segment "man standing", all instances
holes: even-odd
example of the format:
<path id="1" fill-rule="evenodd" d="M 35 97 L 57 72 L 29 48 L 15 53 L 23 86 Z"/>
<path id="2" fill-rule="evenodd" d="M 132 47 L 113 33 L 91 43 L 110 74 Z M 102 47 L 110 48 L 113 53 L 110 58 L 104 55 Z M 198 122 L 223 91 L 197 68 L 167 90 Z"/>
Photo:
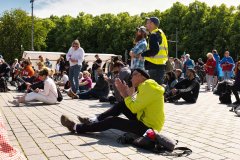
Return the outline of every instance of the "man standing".
<path id="1" fill-rule="evenodd" d="M 136 44 L 134 48 L 130 51 L 129 55 L 131 56 L 131 68 L 132 70 L 138 68 L 144 69 L 144 60 L 141 55 L 144 51 L 146 51 L 147 46 L 146 37 L 147 32 L 145 27 L 144 26 L 140 26 L 142 27 L 137 28 L 137 31 L 135 41 Z"/>
<path id="2" fill-rule="evenodd" d="M 105 112 L 101 114 L 96 117 L 91 118 L 87 118 L 77 117 L 82 123 L 77 125 L 66 116 L 62 115 L 61 118 L 61 122 L 63 126 L 67 127 L 70 131 L 79 133 L 94 132 L 99 132 L 104 131 L 110 129 L 116 129 L 137 134 L 137 135 L 141 136 L 150 128 L 159 131 L 161 130 L 164 124 L 165 119 L 164 108 L 164 98 L 163 94 L 165 89 L 156 82 L 149 77 L 148 73 L 141 69 L 135 69 L 132 74 L 132 84 L 134 88 L 138 88 L 138 92 L 134 95 L 132 90 L 124 83 L 122 83 L 120 79 L 115 80 L 116 86 L 119 92 L 124 99 L 124 101 L 116 104 Z M 120 114 L 124 114 L 127 118 L 127 119 L 119 117 Z"/>
<path id="3" fill-rule="evenodd" d="M 193 60 L 191 59 L 189 54 L 186 54 L 185 56 L 186 62 L 185 60 L 184 65 L 183 72 L 186 77 L 186 72 L 188 68 L 194 68 L 195 66 L 195 64 Z"/>
<path id="4" fill-rule="evenodd" d="M 84 56 L 85 52 L 84 52 L 83 48 L 80 47 L 80 42 L 78 40 L 74 40 L 72 43 L 72 45 L 68 52 L 66 56 L 67 62 L 68 60 L 70 64 L 69 73 L 69 79 L 71 87 L 71 90 L 75 93 L 80 93 L 79 88 L 79 74 L 81 70 L 83 59 L 84 61 Z"/>
<path id="5" fill-rule="evenodd" d="M 167 63 L 168 57 L 168 46 L 167 39 L 163 31 L 160 29 L 158 27 L 160 23 L 159 19 L 156 17 L 150 17 L 152 18 L 148 18 L 146 22 L 146 27 L 150 34 L 148 37 L 148 42 L 147 49 L 146 51 L 142 53 L 142 57 L 144 57 L 145 61 L 145 69 L 149 71 L 150 77 L 160 84 L 164 83 L 163 82 L 165 71 L 166 61 Z"/>
<path id="6" fill-rule="evenodd" d="M 95 55 L 96 61 L 95 60 L 92 66 L 92 69 L 95 82 L 97 82 L 98 77 L 97 70 L 100 66 L 101 68 L 102 62 L 102 61 L 99 56 L 98 54 Z"/>

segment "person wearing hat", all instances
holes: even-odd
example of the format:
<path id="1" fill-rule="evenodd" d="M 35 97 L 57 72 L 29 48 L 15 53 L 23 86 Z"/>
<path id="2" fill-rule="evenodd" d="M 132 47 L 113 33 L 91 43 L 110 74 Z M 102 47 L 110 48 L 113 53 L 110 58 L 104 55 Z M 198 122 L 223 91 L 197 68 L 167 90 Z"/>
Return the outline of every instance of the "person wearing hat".
<path id="1" fill-rule="evenodd" d="M 160 23 L 159 19 L 156 17 L 150 17 L 152 18 L 148 18 L 146 22 L 146 27 L 147 29 L 150 33 L 148 37 L 148 41 L 147 50 L 141 54 L 144 58 L 145 60 L 145 69 L 148 70 L 149 73 L 152 79 L 153 79 L 160 84 L 164 83 L 163 82 L 165 71 L 166 63 L 168 59 L 168 44 L 167 39 L 164 33 L 161 29 L 158 28 Z"/>
<path id="2" fill-rule="evenodd" d="M 129 55 L 131 56 L 131 69 L 134 69 L 139 68 L 144 69 L 144 60 L 142 56 L 141 57 L 141 53 L 142 53 L 146 50 L 147 46 L 146 36 L 147 34 L 146 28 L 144 26 L 142 26 L 138 28 L 137 29 L 135 41 L 135 44 L 134 48 L 130 51 Z"/>
<path id="3" fill-rule="evenodd" d="M 164 108 L 164 88 L 155 81 L 151 79 L 149 75 L 145 70 L 139 69 L 135 69 L 132 74 L 132 79 L 131 79 L 133 87 L 131 88 L 128 87 L 125 82 L 123 82 L 119 79 L 116 80 L 115 84 L 122 97 L 125 100 L 116 104 L 105 112 L 101 114 L 96 117 L 90 118 L 83 118 L 79 116 L 77 117 L 81 123 L 77 124 L 66 116 L 62 115 L 60 120 L 63 126 L 67 127 L 71 132 L 83 133 L 90 132 L 99 132 L 104 131 L 110 129 L 117 129 L 126 132 L 130 132 L 141 136 L 150 128 L 159 131 L 161 130 L 164 124 L 165 119 Z M 119 117 L 123 113 L 127 118 L 127 119 Z M 137 88 L 138 91 L 135 93 L 133 88 Z"/>
<path id="4" fill-rule="evenodd" d="M 192 68 L 188 68 L 186 73 L 187 77 L 187 78 L 184 79 L 176 84 L 174 89 L 171 90 L 172 92 L 173 93 L 168 95 L 170 96 L 166 97 L 165 96 L 165 100 L 171 102 L 175 102 L 181 98 L 185 100 L 186 102 L 191 103 L 196 103 L 196 102 L 198 98 L 200 87 L 200 85 L 196 77 L 196 74 L 194 69 Z"/>

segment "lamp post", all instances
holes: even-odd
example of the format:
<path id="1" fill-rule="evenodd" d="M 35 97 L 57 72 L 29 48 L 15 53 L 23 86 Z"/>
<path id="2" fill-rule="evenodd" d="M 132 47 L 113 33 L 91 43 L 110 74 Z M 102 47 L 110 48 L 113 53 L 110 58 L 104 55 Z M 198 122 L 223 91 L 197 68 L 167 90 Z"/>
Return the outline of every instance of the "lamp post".
<path id="1" fill-rule="evenodd" d="M 175 43 L 176 47 L 176 54 L 175 52 L 176 56 L 175 54 L 176 58 L 178 58 L 178 28 L 176 28 L 176 34 L 175 41 L 171 40 L 168 40 L 168 42 L 173 43 Z"/>
<path id="2" fill-rule="evenodd" d="M 32 12 L 31 14 L 32 18 L 32 26 L 31 39 L 31 50 L 34 51 L 34 23 L 33 10 L 33 6 L 34 0 L 30 0 Z"/>

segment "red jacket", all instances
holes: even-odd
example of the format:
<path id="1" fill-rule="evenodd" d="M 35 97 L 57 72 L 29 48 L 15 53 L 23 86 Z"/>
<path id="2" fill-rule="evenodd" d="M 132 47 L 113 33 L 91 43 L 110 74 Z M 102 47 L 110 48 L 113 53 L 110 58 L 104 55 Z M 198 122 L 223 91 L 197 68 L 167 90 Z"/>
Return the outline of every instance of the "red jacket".
<path id="1" fill-rule="evenodd" d="M 205 69 L 207 74 L 210 75 L 214 75 L 215 67 L 216 67 L 216 63 L 215 59 L 208 59 L 206 63 L 206 65 Z"/>

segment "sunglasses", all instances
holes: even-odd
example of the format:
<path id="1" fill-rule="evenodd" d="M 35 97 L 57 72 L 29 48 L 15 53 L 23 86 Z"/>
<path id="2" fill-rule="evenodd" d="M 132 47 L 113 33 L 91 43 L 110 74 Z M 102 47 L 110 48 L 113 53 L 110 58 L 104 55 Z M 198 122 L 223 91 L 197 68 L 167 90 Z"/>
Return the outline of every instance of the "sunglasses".
<path id="1" fill-rule="evenodd" d="M 79 46 L 74 46 L 72 47 L 77 48 Z"/>

